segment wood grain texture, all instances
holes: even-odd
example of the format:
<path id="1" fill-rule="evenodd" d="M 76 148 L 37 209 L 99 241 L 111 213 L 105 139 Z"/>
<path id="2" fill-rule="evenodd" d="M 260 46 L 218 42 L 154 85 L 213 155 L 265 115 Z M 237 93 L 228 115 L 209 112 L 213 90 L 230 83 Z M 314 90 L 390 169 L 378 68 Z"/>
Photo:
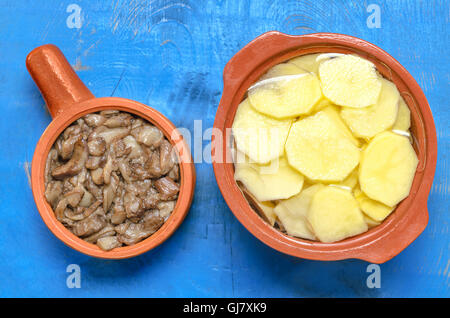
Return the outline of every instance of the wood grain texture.
<path id="1" fill-rule="evenodd" d="M 449 228 L 450 140 L 449 128 L 450 112 L 447 97 L 449 90 L 449 0 L 388 1 L 269 0 L 251 1 L 219 0 L 116 0 L 106 1 L 80 0 L 14 1 L 0 0 L 0 101 L 3 117 L 1 127 L 0 172 L 3 177 L 0 183 L 0 296 L 61 296 L 65 297 L 118 296 L 148 296 L 309 297 L 313 296 L 374 297 L 450 296 Z M 229 211 L 216 185 L 211 165 L 203 162 L 196 165 L 198 175 L 195 199 L 187 219 L 171 239 L 156 249 L 137 258 L 121 261 L 103 261 L 84 256 L 65 246 L 48 231 L 37 212 L 29 186 L 27 173 L 36 143 L 50 120 L 41 96 L 25 69 L 25 55 L 39 44 L 52 43 L 60 47 L 86 84 L 96 96 L 121 96 L 142 102 L 162 112 L 178 126 L 193 129 L 194 120 L 202 119 L 203 130 L 212 126 L 222 88 L 222 70 L 229 59 L 250 40 L 269 29 L 294 34 L 325 32 L 344 33 L 362 38 L 383 48 L 404 65 L 422 87 L 430 103 L 437 127 L 439 155 L 435 179 L 429 200 L 430 222 L 424 233 L 396 258 L 381 266 L 382 282 L 380 289 L 367 289 L 367 263 L 361 261 L 319 262 L 296 259 L 279 253 L 262 244 L 243 228 Z M 68 29 L 66 6 L 76 2 L 82 9 L 83 23 L 81 29 Z M 66 267 L 70 264 L 79 264 L 82 272 L 82 289 L 66 288 Z M 366 24 L 368 4 L 379 4 L 381 11 L 381 29 L 369 29 Z"/>

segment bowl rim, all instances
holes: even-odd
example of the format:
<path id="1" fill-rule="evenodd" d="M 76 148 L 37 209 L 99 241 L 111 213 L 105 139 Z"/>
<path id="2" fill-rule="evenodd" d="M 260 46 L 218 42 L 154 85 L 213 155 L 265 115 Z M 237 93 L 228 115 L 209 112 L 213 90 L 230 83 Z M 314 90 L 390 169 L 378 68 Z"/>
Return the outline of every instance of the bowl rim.
<path id="1" fill-rule="evenodd" d="M 386 66 L 387 70 L 407 87 L 412 101 L 407 101 L 408 107 L 416 107 L 420 129 L 423 134 L 425 151 L 419 154 L 423 159 L 416 173 L 415 182 L 420 178 L 416 192 L 410 194 L 398 207 L 399 212 L 393 213 L 380 225 L 362 234 L 334 243 L 313 242 L 288 236 L 275 229 L 261 219 L 244 198 L 232 176 L 232 165 L 226 160 L 230 154 L 229 144 L 224 133 L 221 148 L 224 157 L 222 161 L 214 161 L 213 165 L 217 184 L 229 208 L 245 228 L 265 244 L 283 253 L 302 258 L 317 260 L 339 260 L 351 258 L 360 259 L 375 263 L 383 263 L 394 257 L 416 239 L 425 228 L 428 222 L 427 199 L 433 180 L 437 158 L 437 145 L 436 130 L 430 108 L 423 92 L 415 80 L 402 65 L 386 52 L 373 44 L 355 37 L 333 33 L 316 33 L 298 36 L 285 34 L 277 31 L 269 31 L 254 39 L 233 56 L 225 67 L 223 75 L 224 88 L 214 123 L 214 128 L 224 130 L 230 127 L 238 104 L 244 96 L 242 92 L 270 67 L 299 55 L 299 50 L 308 53 L 308 48 L 312 48 L 309 53 L 325 48 L 331 53 L 341 48 L 345 52 L 351 51 L 373 61 L 377 60 L 377 68 Z"/>
<path id="2" fill-rule="evenodd" d="M 183 222 L 188 212 L 193 199 L 196 178 L 194 165 L 191 157 L 189 148 L 173 123 L 158 111 L 144 104 L 128 99 L 117 97 L 105 97 L 92 99 L 71 105 L 68 109 L 57 115 L 47 127 L 37 143 L 32 162 L 31 171 L 31 179 L 33 196 L 39 212 L 44 222 L 52 233 L 66 245 L 86 255 L 106 259 L 123 259 L 133 257 L 149 251 L 167 240 Z M 150 122 L 160 129 L 166 137 L 177 150 L 178 154 L 183 153 L 183 160 L 179 161 L 180 171 L 180 190 L 176 205 L 173 211 L 161 228 L 146 239 L 131 246 L 121 247 L 108 251 L 101 250 L 97 245 L 86 242 L 69 231 L 55 216 L 53 210 L 46 200 L 44 195 L 45 191 L 44 178 L 46 160 L 49 152 L 55 141 L 65 128 L 79 118 L 86 114 L 109 109 L 115 109 L 134 114 Z"/>

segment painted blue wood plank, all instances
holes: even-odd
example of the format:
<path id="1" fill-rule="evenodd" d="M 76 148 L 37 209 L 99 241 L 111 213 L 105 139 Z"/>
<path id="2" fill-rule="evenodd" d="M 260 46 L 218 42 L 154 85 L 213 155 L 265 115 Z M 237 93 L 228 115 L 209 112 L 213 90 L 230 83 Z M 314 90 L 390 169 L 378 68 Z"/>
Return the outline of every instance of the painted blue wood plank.
<path id="1" fill-rule="evenodd" d="M 449 128 L 450 113 L 447 96 L 449 91 L 449 2 L 444 0 L 416 1 L 286 0 L 241 1 L 225 0 L 169 0 L 55 1 L 0 1 L 0 105 L 3 117 L 1 126 L 0 171 L 3 178 L 0 184 L 0 296 L 64 296 L 68 297 L 125 296 L 216 296 L 309 297 L 314 296 L 373 297 L 449 296 L 449 145 L 450 141 Z M 218 190 L 210 163 L 196 164 L 198 178 L 195 199 L 187 219 L 171 239 L 158 248 L 134 259 L 119 261 L 104 261 L 82 255 L 65 246 L 48 231 L 38 215 L 29 186 L 29 166 L 37 140 L 51 119 L 37 89 L 25 69 L 25 58 L 30 49 L 45 43 L 54 43 L 61 48 L 80 76 L 96 96 L 120 96 L 146 103 L 167 115 L 176 125 L 193 130 L 195 120 L 201 119 L 204 129 L 212 126 L 222 90 L 222 70 L 227 61 L 250 40 L 262 33 L 273 29 L 292 34 L 319 32 L 338 32 L 360 37 L 385 49 L 405 66 L 424 89 L 434 114 L 438 135 L 439 155 L 436 176 L 429 200 L 430 222 L 424 233 L 400 255 L 382 266 L 382 285 L 380 289 L 366 288 L 366 263 L 361 261 L 319 262 L 296 259 L 279 253 L 262 244 L 243 228 L 230 212 Z M 69 289 L 66 285 L 66 266 L 79 263 L 82 273 L 81 289 Z M 75 3 L 81 8 L 82 24 L 81 29 L 67 27 L 67 6 Z M 369 4 L 380 5 L 382 27 L 370 29 L 366 23 Z"/>

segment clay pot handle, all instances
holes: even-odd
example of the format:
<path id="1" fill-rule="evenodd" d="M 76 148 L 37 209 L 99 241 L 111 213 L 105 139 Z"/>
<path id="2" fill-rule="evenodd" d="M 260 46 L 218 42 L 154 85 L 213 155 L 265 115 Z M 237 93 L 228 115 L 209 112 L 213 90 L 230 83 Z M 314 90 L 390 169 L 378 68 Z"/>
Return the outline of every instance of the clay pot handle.
<path id="1" fill-rule="evenodd" d="M 36 48 L 27 55 L 26 62 L 26 66 L 28 70 L 39 89 L 47 105 L 47 107 L 52 117 L 56 116 L 74 104 L 90 99 L 94 98 L 94 96 L 77 75 L 59 48 L 52 44 L 48 44 Z"/>
<path id="2" fill-rule="evenodd" d="M 225 66 L 223 74 L 224 84 L 229 85 L 234 85 L 241 81 L 246 72 L 243 72 L 243 68 L 248 69 L 253 69 L 263 62 L 272 57 L 274 54 L 273 50 L 267 50 L 267 42 L 270 41 L 272 46 L 282 45 L 289 41 L 298 42 L 298 37 L 285 34 L 278 31 L 269 31 L 257 37 L 235 54 Z"/>

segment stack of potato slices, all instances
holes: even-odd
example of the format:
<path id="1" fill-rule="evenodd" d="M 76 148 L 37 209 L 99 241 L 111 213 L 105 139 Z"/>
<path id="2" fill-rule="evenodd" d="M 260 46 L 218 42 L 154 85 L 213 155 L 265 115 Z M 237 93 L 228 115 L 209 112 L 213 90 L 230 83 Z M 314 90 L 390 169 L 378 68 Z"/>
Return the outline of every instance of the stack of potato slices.
<path id="1" fill-rule="evenodd" d="M 382 222 L 409 193 L 419 160 L 411 144 L 410 125 L 410 111 L 395 85 L 381 76 L 370 61 L 354 55 L 327 53 L 301 56 L 273 67 L 252 86 L 237 110 L 232 129 L 235 143 L 235 178 L 252 206 L 272 225 L 292 236 L 329 243 L 338 241 L 364 232 Z"/>

